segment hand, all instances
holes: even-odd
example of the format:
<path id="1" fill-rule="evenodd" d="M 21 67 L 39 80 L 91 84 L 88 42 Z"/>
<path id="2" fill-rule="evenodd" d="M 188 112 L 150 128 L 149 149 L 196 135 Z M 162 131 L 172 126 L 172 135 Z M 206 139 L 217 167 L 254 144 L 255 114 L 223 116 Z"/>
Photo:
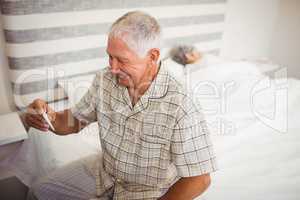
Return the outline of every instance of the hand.
<path id="1" fill-rule="evenodd" d="M 30 126 L 38 129 L 45 132 L 49 130 L 49 126 L 45 120 L 44 119 L 42 115 L 43 112 L 46 112 L 50 121 L 52 122 L 55 121 L 56 115 L 54 111 L 48 106 L 46 102 L 40 99 L 36 99 L 28 106 L 26 115 L 25 116 L 25 120 L 28 126 L 29 125 Z"/>

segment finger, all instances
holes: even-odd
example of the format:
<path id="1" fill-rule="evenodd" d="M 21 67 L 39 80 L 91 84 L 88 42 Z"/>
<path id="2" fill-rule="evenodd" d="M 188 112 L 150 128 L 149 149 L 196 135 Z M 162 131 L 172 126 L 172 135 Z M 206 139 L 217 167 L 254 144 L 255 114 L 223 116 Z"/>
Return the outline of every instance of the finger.
<path id="1" fill-rule="evenodd" d="M 30 121 L 42 128 L 47 128 L 48 124 L 47 123 L 36 119 L 37 118 L 29 117 L 29 121 Z"/>
<path id="2" fill-rule="evenodd" d="M 33 127 L 37 129 L 45 132 L 49 130 L 49 128 L 42 128 L 36 125 L 36 123 L 35 125 L 33 121 L 29 121 L 31 122 L 28 122 L 28 125 L 31 127 Z"/>
<path id="3" fill-rule="evenodd" d="M 49 128 L 40 127 L 33 121 L 28 121 L 28 125 L 31 127 L 33 127 L 39 130 L 44 131 L 48 131 Z"/>
<path id="4" fill-rule="evenodd" d="M 42 123 L 46 123 L 46 122 L 42 115 L 34 114 L 28 114 L 28 117 L 32 118 L 41 122 Z"/>
<path id="5" fill-rule="evenodd" d="M 29 122 L 33 124 L 36 128 L 42 129 L 49 128 L 49 125 L 46 123 L 42 122 L 38 120 L 35 120 L 37 119 L 32 117 L 32 116 L 29 116 L 28 119 Z"/>
<path id="6" fill-rule="evenodd" d="M 39 114 L 29 114 L 27 115 L 37 119 L 42 120 L 43 118 L 43 116 Z"/>
<path id="7" fill-rule="evenodd" d="M 46 128 L 46 124 L 41 122 L 42 121 L 36 120 L 36 119 L 32 117 L 28 117 L 27 121 L 32 124 L 37 128 Z"/>

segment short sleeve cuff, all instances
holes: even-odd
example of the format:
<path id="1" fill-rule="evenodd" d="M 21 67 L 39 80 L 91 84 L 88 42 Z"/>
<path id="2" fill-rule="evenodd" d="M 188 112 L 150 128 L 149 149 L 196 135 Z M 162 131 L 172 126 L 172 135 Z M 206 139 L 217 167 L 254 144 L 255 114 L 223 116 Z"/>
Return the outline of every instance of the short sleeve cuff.
<path id="1" fill-rule="evenodd" d="M 216 157 L 213 157 L 208 160 L 196 163 L 176 166 L 178 175 L 180 177 L 186 177 L 199 176 L 204 174 L 211 173 L 217 171 L 218 167 L 217 166 Z"/>
<path id="2" fill-rule="evenodd" d="M 78 104 L 77 104 L 72 107 L 70 109 L 71 112 L 73 117 L 74 117 L 80 121 L 81 121 L 87 124 L 90 122 L 81 114 L 80 109 Z"/>

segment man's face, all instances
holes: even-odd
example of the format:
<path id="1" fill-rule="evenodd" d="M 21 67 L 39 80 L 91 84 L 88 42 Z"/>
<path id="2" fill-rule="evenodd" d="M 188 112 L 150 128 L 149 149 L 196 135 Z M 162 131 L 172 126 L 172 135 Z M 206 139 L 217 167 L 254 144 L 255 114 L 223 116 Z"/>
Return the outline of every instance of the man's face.
<path id="1" fill-rule="evenodd" d="M 132 50 L 127 46 L 127 44 L 120 39 L 115 37 L 109 37 L 108 42 L 107 49 L 107 53 L 109 56 L 109 62 L 111 73 L 116 76 L 119 84 L 126 87 L 139 87 L 139 84 L 142 84 L 141 81 L 147 74 L 147 70 L 148 66 L 151 61 L 149 57 L 145 55 L 145 58 L 141 58 Z"/>

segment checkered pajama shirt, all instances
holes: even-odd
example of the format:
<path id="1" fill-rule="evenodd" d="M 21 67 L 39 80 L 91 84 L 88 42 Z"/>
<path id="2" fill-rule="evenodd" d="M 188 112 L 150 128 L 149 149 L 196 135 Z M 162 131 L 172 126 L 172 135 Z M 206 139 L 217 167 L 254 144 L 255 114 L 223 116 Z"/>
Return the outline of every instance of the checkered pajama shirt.
<path id="1" fill-rule="evenodd" d="M 118 85 L 117 78 L 111 74 L 107 68 L 97 74 L 90 89 L 76 106 L 70 109 L 75 117 L 88 123 L 98 121 L 100 138 L 103 155 L 103 168 L 110 176 L 114 183 L 114 199 L 155 199 L 161 196 L 181 177 L 197 176 L 215 171 L 216 169 L 216 162 L 208 132 L 206 123 L 201 112 L 201 108 L 194 103 L 193 98 L 184 86 L 170 75 L 167 70 L 162 64 L 159 72 L 144 95 L 142 96 L 133 108 L 128 92 L 126 88 Z"/>

